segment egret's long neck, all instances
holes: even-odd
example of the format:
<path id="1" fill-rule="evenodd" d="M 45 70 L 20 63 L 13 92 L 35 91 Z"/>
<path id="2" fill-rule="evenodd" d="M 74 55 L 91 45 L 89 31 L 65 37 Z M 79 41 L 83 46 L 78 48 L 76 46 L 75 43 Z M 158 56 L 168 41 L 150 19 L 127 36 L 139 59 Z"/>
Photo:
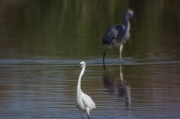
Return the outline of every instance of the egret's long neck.
<path id="1" fill-rule="evenodd" d="M 130 27 L 130 24 L 129 19 L 125 14 L 124 19 L 125 31 L 125 32 L 129 31 Z"/>
<path id="2" fill-rule="evenodd" d="M 84 66 L 81 71 L 80 75 L 79 76 L 77 88 L 79 90 L 81 90 L 81 81 L 82 75 L 83 75 L 85 70 L 85 66 Z"/>

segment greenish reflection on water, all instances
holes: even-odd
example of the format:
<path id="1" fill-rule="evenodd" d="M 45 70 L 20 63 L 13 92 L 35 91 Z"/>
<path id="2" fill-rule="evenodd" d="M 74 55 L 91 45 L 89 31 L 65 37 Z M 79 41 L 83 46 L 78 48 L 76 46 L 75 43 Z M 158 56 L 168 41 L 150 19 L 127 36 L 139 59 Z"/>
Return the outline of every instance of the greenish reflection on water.
<path id="1" fill-rule="evenodd" d="M 126 44 L 123 51 L 123 57 L 130 57 L 134 59 L 139 59 L 146 58 L 151 59 L 150 61 L 156 60 L 155 57 L 161 58 L 164 60 L 177 60 L 180 54 L 179 53 L 180 49 L 178 44 L 180 44 L 179 36 L 180 18 L 179 10 L 178 6 L 180 2 L 177 0 L 171 2 L 167 0 L 162 0 L 158 1 L 154 0 L 150 1 L 144 1 L 140 0 L 138 1 L 128 0 L 98 1 L 94 0 L 90 1 L 84 0 L 86 1 L 77 0 L 79 1 L 57 0 L 52 1 L 48 0 L 44 1 L 26 0 L 18 4 L 18 0 L 17 0 L 17 4 L 8 3 L 4 1 L 1 8 L 3 12 L 0 15 L 2 19 L 0 21 L 2 25 L 0 26 L 1 44 L 0 58 L 10 58 L 15 57 L 19 58 L 40 57 L 42 56 L 51 58 L 58 57 L 64 59 L 92 59 L 101 58 L 105 48 L 102 44 L 101 40 L 106 29 L 111 26 L 118 23 L 122 23 L 123 13 L 129 6 L 133 9 L 137 18 L 137 22 L 131 22 L 131 37 L 132 41 L 127 43 Z M 118 48 L 112 48 L 108 53 L 107 57 L 114 58 L 118 58 Z"/>

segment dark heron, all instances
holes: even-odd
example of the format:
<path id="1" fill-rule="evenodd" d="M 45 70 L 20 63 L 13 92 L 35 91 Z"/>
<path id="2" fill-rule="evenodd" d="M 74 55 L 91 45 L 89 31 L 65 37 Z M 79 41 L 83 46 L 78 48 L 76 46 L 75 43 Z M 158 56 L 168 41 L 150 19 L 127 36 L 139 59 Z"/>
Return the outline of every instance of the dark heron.
<path id="1" fill-rule="evenodd" d="M 133 10 L 132 9 L 128 9 L 124 14 L 124 25 L 118 25 L 120 24 L 111 27 L 106 31 L 104 36 L 102 40 L 103 44 L 107 44 L 107 47 L 103 54 L 103 62 L 104 64 L 105 54 L 106 56 L 106 51 L 113 46 L 118 47 L 119 47 L 120 55 L 120 61 L 122 57 L 122 54 L 123 44 L 130 39 L 130 25 L 129 18 L 133 18 L 134 16 Z"/>

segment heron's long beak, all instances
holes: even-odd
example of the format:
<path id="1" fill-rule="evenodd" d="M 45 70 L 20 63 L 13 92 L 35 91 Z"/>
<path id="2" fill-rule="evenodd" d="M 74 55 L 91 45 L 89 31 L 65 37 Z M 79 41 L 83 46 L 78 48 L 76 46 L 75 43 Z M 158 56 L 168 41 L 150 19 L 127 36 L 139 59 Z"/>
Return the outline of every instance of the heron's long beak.
<path id="1" fill-rule="evenodd" d="M 137 17 L 135 16 L 133 16 L 132 19 L 133 22 L 136 22 L 137 21 Z"/>

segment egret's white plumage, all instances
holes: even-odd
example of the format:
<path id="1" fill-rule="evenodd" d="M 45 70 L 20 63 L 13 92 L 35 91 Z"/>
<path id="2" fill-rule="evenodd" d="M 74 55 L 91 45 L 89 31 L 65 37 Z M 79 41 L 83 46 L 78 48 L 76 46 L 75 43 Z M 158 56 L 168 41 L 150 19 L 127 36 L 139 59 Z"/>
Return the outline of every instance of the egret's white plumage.
<path id="1" fill-rule="evenodd" d="M 81 78 L 84 73 L 86 65 L 84 61 L 82 61 L 81 63 L 80 61 L 79 67 L 82 67 L 82 71 L 81 72 L 78 80 L 77 91 L 75 99 L 76 106 L 78 109 L 80 113 L 82 118 L 83 118 L 83 116 L 81 112 L 82 111 L 87 113 L 89 119 L 90 110 L 92 110 L 96 108 L 96 106 L 92 99 L 91 98 L 91 97 L 86 94 L 82 92 L 81 87 Z"/>

